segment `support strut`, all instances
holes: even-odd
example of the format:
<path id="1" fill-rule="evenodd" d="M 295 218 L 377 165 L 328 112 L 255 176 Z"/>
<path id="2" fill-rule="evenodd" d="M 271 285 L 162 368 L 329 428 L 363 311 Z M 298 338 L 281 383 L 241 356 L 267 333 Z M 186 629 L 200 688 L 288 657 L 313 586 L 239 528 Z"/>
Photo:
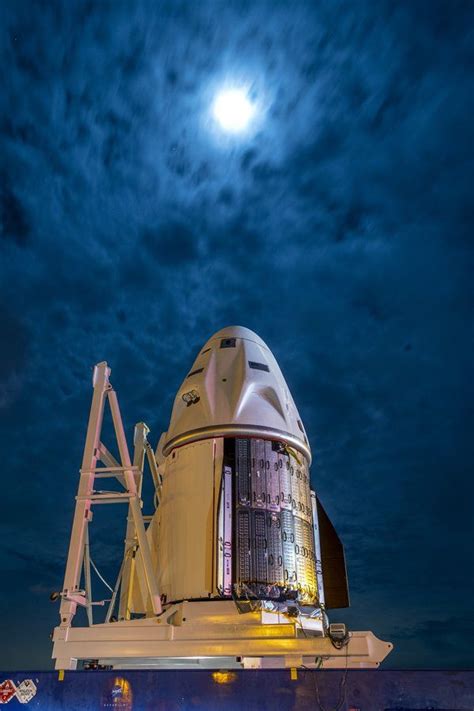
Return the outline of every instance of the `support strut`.
<path id="1" fill-rule="evenodd" d="M 129 514 L 127 523 L 125 564 L 122 576 L 121 611 L 123 598 L 128 610 L 134 568 L 126 567 L 133 558 L 127 551 L 132 545 L 137 548 L 143 564 L 144 582 L 154 615 L 162 612 L 160 596 L 152 564 L 152 560 L 141 509 L 141 491 L 146 435 L 149 429 L 142 423 L 138 427 L 133 465 L 130 457 L 116 393 L 109 381 L 111 370 L 105 361 L 95 366 L 93 377 L 93 393 L 79 482 L 60 608 L 60 627 L 69 628 L 76 613 L 78 604 L 87 607 L 89 624 L 94 623 L 92 619 L 89 544 L 89 524 L 92 519 L 92 506 L 98 503 L 116 503 L 125 501 L 128 505 Z M 120 458 L 119 463 L 100 440 L 106 400 L 110 407 Z M 95 479 L 113 475 L 125 488 L 124 494 L 96 493 L 94 487 Z M 83 565 L 85 590 L 80 589 Z M 107 465 L 104 469 L 97 468 L 98 460 Z M 136 445 L 141 435 L 142 441 Z"/>

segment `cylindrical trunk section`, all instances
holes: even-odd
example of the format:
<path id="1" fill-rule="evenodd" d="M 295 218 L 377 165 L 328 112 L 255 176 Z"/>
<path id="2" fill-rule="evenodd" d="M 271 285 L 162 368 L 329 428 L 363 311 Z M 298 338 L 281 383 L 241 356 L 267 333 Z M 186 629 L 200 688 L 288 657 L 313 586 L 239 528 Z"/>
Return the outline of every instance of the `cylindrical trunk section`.
<path id="1" fill-rule="evenodd" d="M 318 601 L 315 546 L 308 465 L 306 459 L 282 442 L 253 438 L 225 438 L 224 444 L 223 471 L 218 511 L 217 588 L 222 597 L 234 597 L 241 600 L 271 600 L 279 602 L 296 601 L 304 605 L 316 605 Z"/>
<path id="2" fill-rule="evenodd" d="M 172 451 L 165 462 L 160 503 L 148 532 L 159 588 L 167 604 L 184 600 L 234 599 L 238 601 L 273 601 L 281 611 L 291 605 L 319 607 L 322 597 L 318 590 L 316 547 L 318 533 L 313 521 L 308 462 L 301 453 L 291 449 L 284 441 L 245 437 L 207 439 L 185 445 Z M 145 601 L 135 585 L 133 611 L 138 612 L 145 609 Z"/>

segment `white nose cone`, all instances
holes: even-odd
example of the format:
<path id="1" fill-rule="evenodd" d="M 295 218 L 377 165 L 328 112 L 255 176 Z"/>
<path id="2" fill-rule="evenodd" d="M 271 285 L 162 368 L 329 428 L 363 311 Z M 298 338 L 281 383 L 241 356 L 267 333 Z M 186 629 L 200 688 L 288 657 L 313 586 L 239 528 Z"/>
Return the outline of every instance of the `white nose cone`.
<path id="1" fill-rule="evenodd" d="M 174 448 L 193 441 L 222 436 L 260 437 L 280 440 L 300 451 L 311 461 L 311 453 L 302 422 L 282 373 L 273 355 L 264 342 L 251 330 L 237 325 L 220 330 L 209 339 L 201 350 L 178 392 L 174 404 L 169 429 L 164 438 L 163 453 L 166 457 Z"/>

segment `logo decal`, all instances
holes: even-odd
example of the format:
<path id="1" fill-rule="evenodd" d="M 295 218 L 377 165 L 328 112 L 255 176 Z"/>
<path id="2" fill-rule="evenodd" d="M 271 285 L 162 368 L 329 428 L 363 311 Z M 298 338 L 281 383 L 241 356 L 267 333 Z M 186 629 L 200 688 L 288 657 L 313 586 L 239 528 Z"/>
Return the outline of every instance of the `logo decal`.
<path id="1" fill-rule="evenodd" d="M 10 678 L 0 683 L 0 704 L 6 704 L 10 702 L 12 698 L 16 697 L 20 704 L 26 704 L 30 702 L 37 693 L 37 688 L 32 679 L 26 679 L 17 685 L 16 686 Z"/>
<path id="2" fill-rule="evenodd" d="M 0 683 L 0 704 L 7 704 L 16 694 L 16 687 L 12 680 L 8 679 Z"/>
<path id="3" fill-rule="evenodd" d="M 36 693 L 37 687 L 31 679 L 26 679 L 21 682 L 17 687 L 16 695 L 19 702 L 23 704 L 29 703 Z"/>

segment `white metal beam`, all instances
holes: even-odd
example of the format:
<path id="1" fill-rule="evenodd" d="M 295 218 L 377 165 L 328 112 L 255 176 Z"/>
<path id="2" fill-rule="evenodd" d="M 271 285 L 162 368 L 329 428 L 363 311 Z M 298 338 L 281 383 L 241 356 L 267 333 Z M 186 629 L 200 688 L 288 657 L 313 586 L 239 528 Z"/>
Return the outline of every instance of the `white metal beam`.
<path id="1" fill-rule="evenodd" d="M 60 611 L 61 624 L 66 626 L 70 625 L 77 608 L 77 602 L 70 597 L 79 590 L 84 550 L 84 540 L 85 530 L 89 523 L 91 503 L 90 497 L 92 493 L 94 484 L 94 474 L 90 471 L 96 468 L 106 394 L 109 387 L 110 369 L 105 361 L 95 366 L 93 376 L 93 395 L 82 462 L 80 478 L 68 554 Z"/>
<path id="2" fill-rule="evenodd" d="M 121 416 L 117 397 L 115 391 L 111 390 L 108 394 L 115 432 L 119 449 L 121 462 L 124 469 L 124 476 L 128 491 L 133 495 L 130 499 L 130 507 L 144 569 L 145 578 L 154 614 L 160 614 L 162 610 L 161 600 L 153 569 L 152 560 L 145 529 L 135 479 L 133 475 L 131 462 Z"/>
<path id="3" fill-rule="evenodd" d="M 131 601 L 133 593 L 133 585 L 135 577 L 135 553 L 137 546 L 137 536 L 131 507 L 129 504 L 125 541 L 122 580 L 120 591 L 119 619 L 130 619 Z M 136 480 L 137 490 L 137 494 L 141 497 L 146 440 L 149 429 L 144 423 L 139 423 L 135 426 L 134 439 L 134 451 L 133 466 L 137 468 L 138 474 Z"/>

